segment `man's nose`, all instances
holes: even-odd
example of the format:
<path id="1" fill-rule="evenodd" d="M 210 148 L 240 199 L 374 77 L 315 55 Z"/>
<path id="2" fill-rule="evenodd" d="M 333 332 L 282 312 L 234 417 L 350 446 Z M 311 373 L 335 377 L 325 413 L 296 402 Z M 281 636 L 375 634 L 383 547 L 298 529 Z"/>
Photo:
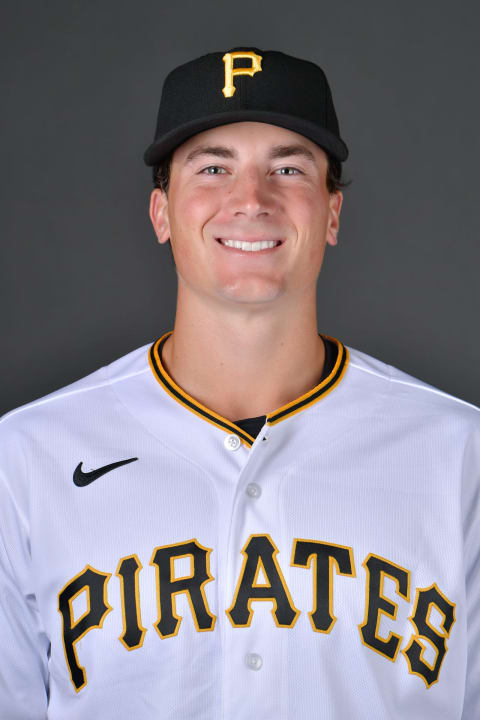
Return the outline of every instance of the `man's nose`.
<path id="1" fill-rule="evenodd" d="M 272 188 L 269 184 L 269 180 L 258 170 L 250 170 L 238 174 L 231 190 L 231 195 L 229 201 L 231 207 L 232 213 L 237 216 L 242 215 L 249 217 L 256 217 L 262 215 L 269 215 L 273 213 L 275 208 L 275 201 Z"/>

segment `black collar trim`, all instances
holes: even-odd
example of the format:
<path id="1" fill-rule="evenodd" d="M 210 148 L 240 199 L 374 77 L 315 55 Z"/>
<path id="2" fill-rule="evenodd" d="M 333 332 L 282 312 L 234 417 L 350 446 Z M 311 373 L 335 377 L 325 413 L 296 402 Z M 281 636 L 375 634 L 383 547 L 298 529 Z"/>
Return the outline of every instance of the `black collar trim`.
<path id="1" fill-rule="evenodd" d="M 216 413 L 212 410 L 204 406 L 181 389 L 167 373 L 161 362 L 162 348 L 166 341 L 173 331 L 169 331 L 152 344 L 149 351 L 149 362 L 154 376 L 170 396 L 198 416 L 225 431 L 237 434 L 244 444 L 250 448 L 256 439 L 234 423 Z M 336 344 L 338 350 L 337 359 L 331 373 L 318 385 L 311 390 L 295 400 L 266 415 L 266 421 L 268 425 L 273 425 L 313 404 L 333 390 L 342 380 L 349 362 L 349 356 L 347 348 L 337 339 L 326 335 L 321 335 Z"/>

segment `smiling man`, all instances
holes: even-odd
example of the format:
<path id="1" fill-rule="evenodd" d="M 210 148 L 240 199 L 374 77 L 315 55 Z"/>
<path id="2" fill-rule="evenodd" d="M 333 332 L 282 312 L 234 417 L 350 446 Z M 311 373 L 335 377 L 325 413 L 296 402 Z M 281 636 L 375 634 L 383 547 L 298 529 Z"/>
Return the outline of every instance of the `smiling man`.
<path id="1" fill-rule="evenodd" d="M 175 329 L 163 347 L 163 361 L 179 385 L 205 404 L 231 420 L 253 413 L 259 415 L 281 406 L 317 385 L 325 360 L 324 343 L 317 332 L 316 285 L 327 243 L 336 245 L 342 192 L 329 193 L 326 181 L 328 159 L 324 150 L 296 132 L 266 123 L 246 121 L 221 126 L 200 133 L 183 143 L 172 155 L 169 194 L 157 188 L 151 195 L 150 215 L 161 244 L 171 239 L 178 277 L 178 302 Z"/>
<path id="2" fill-rule="evenodd" d="M 159 243 L 171 245 L 179 282 L 174 328 L 154 341 L 70 386 L 9 413 L 1 422 L 0 491 L 0 717 L 16 720 L 101 718 L 105 720 L 246 720 L 252 718 L 292 720 L 470 720 L 480 714 L 480 410 L 318 331 L 316 288 L 327 246 L 336 246 L 342 203 L 341 164 L 347 157 L 327 79 L 318 65 L 278 52 L 246 47 L 208 54 L 174 69 L 165 79 L 154 140 L 143 156 L 154 175 L 149 214 Z M 335 300 L 348 304 L 345 289 Z"/>

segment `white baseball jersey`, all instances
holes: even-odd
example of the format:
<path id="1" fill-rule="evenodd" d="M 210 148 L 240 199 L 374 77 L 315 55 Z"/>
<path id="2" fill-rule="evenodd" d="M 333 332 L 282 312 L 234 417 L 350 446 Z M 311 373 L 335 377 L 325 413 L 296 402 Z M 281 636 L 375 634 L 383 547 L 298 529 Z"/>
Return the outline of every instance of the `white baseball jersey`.
<path id="1" fill-rule="evenodd" d="M 426 720 L 472 720 L 480 714 L 480 410 L 332 338 L 338 353 L 332 372 L 315 388 L 269 415 L 256 439 L 186 394 L 168 375 L 161 363 L 161 347 L 169 332 L 151 346 L 145 346 L 69 386 L 6 415 L 0 426 L 0 717 L 5 720 L 218 720 Z"/>

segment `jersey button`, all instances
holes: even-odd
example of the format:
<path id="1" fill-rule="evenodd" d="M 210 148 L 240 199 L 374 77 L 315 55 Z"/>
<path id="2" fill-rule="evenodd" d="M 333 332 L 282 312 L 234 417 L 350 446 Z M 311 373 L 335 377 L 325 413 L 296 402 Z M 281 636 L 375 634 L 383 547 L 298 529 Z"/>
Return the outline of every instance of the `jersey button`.
<path id="1" fill-rule="evenodd" d="M 257 498 L 261 496 L 262 490 L 260 486 L 256 483 L 252 482 L 247 485 L 246 489 L 246 493 L 249 497 L 253 498 Z"/>
<path id="2" fill-rule="evenodd" d="M 245 657 L 245 663 L 248 668 L 252 670 L 256 670 L 256 671 L 260 670 L 263 664 L 262 657 L 256 653 L 248 653 Z"/>
<path id="3" fill-rule="evenodd" d="M 232 451 L 236 451 L 241 446 L 241 441 L 237 434 L 230 434 L 225 437 L 224 441 L 224 445 L 227 450 Z"/>

